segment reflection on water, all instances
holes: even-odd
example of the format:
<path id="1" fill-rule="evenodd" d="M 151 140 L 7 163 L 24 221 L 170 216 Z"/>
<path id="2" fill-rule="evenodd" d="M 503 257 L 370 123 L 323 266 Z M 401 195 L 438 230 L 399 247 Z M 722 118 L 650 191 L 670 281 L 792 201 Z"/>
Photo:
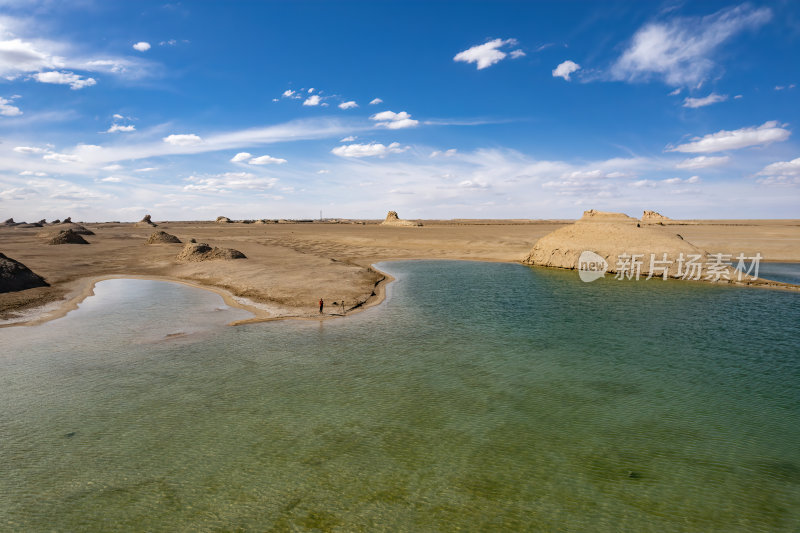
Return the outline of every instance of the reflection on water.
<path id="1" fill-rule="evenodd" d="M 225 307 L 218 295 L 178 285 L 134 280 L 104 281 L 78 311 L 42 327 L 0 329 L 0 513 L 4 528 L 15 530 L 377 530 L 466 530 L 796 531 L 800 525 L 800 382 L 799 299 L 796 294 L 664 281 L 581 283 L 574 273 L 503 264 L 456 262 L 403 262 L 380 265 L 398 278 L 383 306 L 342 320 L 278 322 L 226 327 L 247 313 Z"/>

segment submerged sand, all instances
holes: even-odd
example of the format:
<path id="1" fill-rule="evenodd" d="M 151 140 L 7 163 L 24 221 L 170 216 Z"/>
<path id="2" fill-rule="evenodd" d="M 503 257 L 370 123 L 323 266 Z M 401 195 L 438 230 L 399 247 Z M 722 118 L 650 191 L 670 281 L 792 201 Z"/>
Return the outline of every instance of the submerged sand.
<path id="1" fill-rule="evenodd" d="M 178 281 L 218 291 L 237 305 L 249 308 L 259 320 L 286 317 L 318 317 L 318 300 L 322 297 L 330 307 L 344 299 L 346 309 L 358 309 L 380 300 L 380 283 L 385 276 L 370 266 L 378 261 L 412 259 L 443 259 L 518 262 L 528 254 L 539 239 L 573 221 L 475 220 L 448 221 L 421 221 L 424 225 L 408 232 L 373 221 L 363 224 L 288 223 L 278 224 L 258 224 L 202 222 L 159 222 L 159 228 L 187 243 L 193 238 L 198 242 L 241 251 L 247 258 L 230 261 L 181 262 L 176 258 L 183 248 L 182 244 L 145 245 L 154 228 L 130 223 L 83 224 L 96 234 L 90 237 L 91 246 L 48 246 L 37 234 L 41 229 L 0 225 L 0 251 L 20 261 L 47 280 L 50 286 L 0 295 L 0 319 L 8 319 L 21 312 L 59 300 L 76 301 L 90 293 L 94 281 L 110 277 L 144 277 Z M 752 254 L 759 252 L 768 261 L 800 261 L 800 220 L 747 221 L 671 221 L 669 228 L 696 246 L 713 253 Z"/>

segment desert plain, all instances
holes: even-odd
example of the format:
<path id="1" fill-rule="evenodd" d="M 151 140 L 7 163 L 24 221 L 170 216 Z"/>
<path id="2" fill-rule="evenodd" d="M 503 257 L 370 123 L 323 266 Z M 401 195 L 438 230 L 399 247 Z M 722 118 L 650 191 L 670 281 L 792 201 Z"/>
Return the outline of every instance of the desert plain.
<path id="1" fill-rule="evenodd" d="M 569 220 L 421 220 L 422 226 L 383 226 L 379 220 L 359 221 L 324 221 L 257 224 L 238 222 L 220 223 L 212 221 L 175 222 L 155 220 L 156 226 L 138 223 L 80 223 L 95 234 L 84 236 L 88 244 L 49 245 L 47 236 L 58 233 L 59 225 L 36 227 L 0 226 L 0 252 L 22 263 L 46 280 L 49 286 L 0 294 L 0 318 L 5 324 L 36 324 L 62 315 L 90 294 L 96 281 L 117 277 L 138 277 L 176 281 L 216 291 L 223 296 L 228 304 L 250 310 L 258 321 L 288 318 L 319 318 L 318 299 L 324 298 L 326 317 L 365 308 L 382 301 L 386 276 L 372 265 L 381 261 L 423 259 L 521 262 L 540 238 L 575 221 Z M 763 261 L 800 262 L 800 220 L 672 220 L 663 230 L 680 234 L 683 239 L 711 253 L 760 255 Z M 211 246 L 240 250 L 247 258 L 235 260 L 183 261 L 177 257 L 191 239 Z M 179 238 L 182 243 L 146 244 L 153 231 L 164 231 Z"/>

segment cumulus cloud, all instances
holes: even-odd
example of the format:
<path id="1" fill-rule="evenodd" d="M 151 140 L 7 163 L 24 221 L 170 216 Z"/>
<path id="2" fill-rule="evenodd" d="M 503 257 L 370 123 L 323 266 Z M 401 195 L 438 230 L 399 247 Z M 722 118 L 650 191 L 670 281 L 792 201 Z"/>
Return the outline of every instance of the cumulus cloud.
<path id="1" fill-rule="evenodd" d="M 758 28 L 770 20 L 772 13 L 769 8 L 754 8 L 746 3 L 739 6 L 723 9 L 711 15 L 700 18 L 675 18 L 669 21 L 648 23 L 636 32 L 627 48 L 612 66 L 610 73 L 613 79 L 629 81 L 646 81 L 655 77 L 672 86 L 695 86 L 703 82 L 715 67 L 712 56 L 721 45 L 735 35 L 745 30 Z"/>
<path id="2" fill-rule="evenodd" d="M 376 105 L 384 102 L 383 101 L 383 100 L 379 98 L 375 98 L 368 103 L 371 105 Z"/>
<path id="3" fill-rule="evenodd" d="M 202 138 L 195 134 L 172 134 L 163 138 L 163 142 L 176 146 L 187 146 L 199 144 L 203 142 Z"/>
<path id="4" fill-rule="evenodd" d="M 332 154 L 342 157 L 356 158 L 369 157 L 383 157 L 392 153 L 401 153 L 408 149 L 408 147 L 402 147 L 398 142 L 394 142 L 386 146 L 380 143 L 354 144 L 339 146 L 331 150 Z"/>
<path id="5" fill-rule="evenodd" d="M 310 96 L 304 101 L 302 105 L 305 106 L 315 106 L 320 105 L 321 101 L 321 100 L 320 96 L 315 94 Z"/>
<path id="6" fill-rule="evenodd" d="M 107 133 L 124 132 L 131 132 L 136 130 L 135 125 L 123 125 L 114 123 L 108 128 Z"/>
<path id="7" fill-rule="evenodd" d="M 249 153 L 245 152 L 238 152 L 234 157 L 229 160 L 232 162 L 240 162 L 245 161 L 251 158 L 253 156 Z"/>
<path id="8" fill-rule="evenodd" d="M 295 91 L 293 90 L 289 90 L 287 89 L 282 93 L 282 97 L 286 98 L 290 98 L 294 96 L 295 95 Z"/>
<path id="9" fill-rule="evenodd" d="M 474 46 L 455 55 L 453 60 L 457 62 L 475 63 L 478 70 L 487 68 L 506 58 L 508 54 L 500 49 L 506 46 L 513 46 L 518 42 L 514 39 L 502 39 L 498 38 L 487 42 L 483 44 Z"/>
<path id="10" fill-rule="evenodd" d="M 101 72 L 132 78 L 142 77 L 152 70 L 153 64 L 144 60 L 135 58 L 106 56 L 99 57 L 71 56 L 67 53 L 77 48 L 70 43 L 38 38 L 41 29 L 27 21 L 4 15 L 0 20 L 0 76 L 9 80 L 14 80 L 25 74 L 45 73 L 55 71 L 74 75 L 71 71 Z M 94 84 L 95 80 L 89 78 L 77 81 L 77 88 Z M 34 34 L 38 37 L 31 39 L 15 35 L 17 31 Z M 43 79 L 56 79 L 56 75 L 50 74 Z M 71 85 L 76 82 L 56 82 Z M 31 76 L 27 79 L 37 79 Z"/>
<path id="11" fill-rule="evenodd" d="M 571 74 L 575 72 L 581 68 L 578 64 L 570 60 L 566 60 L 558 65 L 552 72 L 552 77 L 560 77 L 569 82 Z"/>
<path id="12" fill-rule="evenodd" d="M 791 132 L 779 126 L 778 121 L 769 121 L 758 127 L 748 127 L 730 131 L 724 130 L 701 137 L 695 137 L 688 143 L 682 144 L 672 148 L 667 148 L 667 151 L 674 151 L 688 153 L 705 153 L 739 149 L 751 146 L 764 145 L 789 139 Z"/>
<path id="13" fill-rule="evenodd" d="M 359 107 L 357 103 L 354 101 L 345 101 L 347 102 L 340 103 L 338 106 L 339 108 L 344 110 L 351 109 Z"/>
<path id="14" fill-rule="evenodd" d="M 722 165 L 728 162 L 730 158 L 729 156 L 697 156 L 697 157 L 686 159 L 676 164 L 676 168 L 683 169 L 699 169 Z"/>
<path id="15" fill-rule="evenodd" d="M 254 165 L 282 164 L 288 162 L 285 159 L 277 158 L 267 155 L 257 157 L 253 158 L 249 161 L 249 164 Z"/>
<path id="16" fill-rule="evenodd" d="M 132 48 L 140 52 L 144 52 L 149 50 L 151 47 L 150 43 L 142 41 L 135 43 L 132 47 Z"/>
<path id="17" fill-rule="evenodd" d="M 79 75 L 68 71 L 49 71 L 47 72 L 39 72 L 32 75 L 32 78 L 41 83 L 67 85 L 73 90 L 79 90 L 83 88 L 95 85 L 97 81 L 93 78 L 83 78 Z"/>
<path id="18" fill-rule="evenodd" d="M 24 114 L 17 106 L 13 105 L 13 99 L 10 100 L 0 97 L 0 115 L 5 116 L 18 116 Z"/>
<path id="19" fill-rule="evenodd" d="M 783 161 L 770 164 L 763 168 L 757 175 L 766 177 L 756 181 L 766 185 L 800 185 L 800 157 L 789 161 Z"/>
<path id="20" fill-rule="evenodd" d="M 726 101 L 729 97 L 726 95 L 720 95 L 713 92 L 708 95 L 708 96 L 700 98 L 696 98 L 688 97 L 684 99 L 683 107 L 690 108 L 697 108 L 706 106 L 711 105 L 715 103 Z"/>
<path id="21" fill-rule="evenodd" d="M 388 110 L 383 112 L 378 113 L 371 116 L 370 119 L 377 122 L 376 126 L 384 127 L 391 129 L 400 129 L 418 126 L 419 121 L 409 118 L 412 116 L 404 111 L 397 113 Z"/>

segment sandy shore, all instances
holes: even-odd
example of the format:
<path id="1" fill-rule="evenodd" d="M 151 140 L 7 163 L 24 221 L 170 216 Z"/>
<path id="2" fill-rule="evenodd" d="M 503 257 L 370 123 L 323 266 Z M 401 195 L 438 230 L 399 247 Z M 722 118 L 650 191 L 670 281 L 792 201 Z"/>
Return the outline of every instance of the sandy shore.
<path id="1" fill-rule="evenodd" d="M 46 279 L 52 286 L 0 294 L 0 320 L 23 317 L 30 325 L 63 315 L 91 293 L 95 282 L 116 277 L 135 277 L 176 281 L 219 292 L 229 305 L 244 308 L 256 315 L 253 320 L 271 320 L 285 318 L 319 318 L 317 303 L 321 296 L 326 301 L 326 317 L 339 312 L 343 300 L 348 311 L 362 309 L 382 301 L 384 275 L 370 266 L 380 261 L 410 259 L 443 259 L 515 262 L 524 257 L 539 238 L 572 221 L 533 221 L 464 220 L 458 221 L 425 221 L 421 228 L 388 227 L 375 224 L 332 224 L 310 223 L 257 225 L 240 223 L 222 224 L 211 222 L 163 222 L 156 228 L 138 227 L 131 223 L 84 223 L 95 235 L 86 237 L 90 245 L 49 245 L 38 235 L 44 228 L 0 227 L 0 251 L 23 263 Z M 684 238 L 710 252 L 754 254 L 759 251 L 766 261 L 800 261 L 800 220 L 673 221 L 674 230 Z M 175 259 L 183 244 L 144 244 L 154 229 L 168 231 L 187 243 L 191 237 L 214 246 L 235 248 L 248 256 L 245 260 L 180 263 Z"/>

